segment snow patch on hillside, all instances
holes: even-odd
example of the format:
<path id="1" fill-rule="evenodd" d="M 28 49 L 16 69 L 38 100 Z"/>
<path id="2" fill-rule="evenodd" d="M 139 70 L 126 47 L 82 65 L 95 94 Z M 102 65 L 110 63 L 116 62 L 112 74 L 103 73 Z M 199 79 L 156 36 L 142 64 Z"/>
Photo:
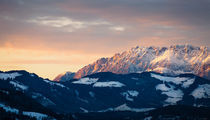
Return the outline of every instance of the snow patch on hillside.
<path id="1" fill-rule="evenodd" d="M 36 112 L 34 112 L 22 111 L 22 115 L 23 115 L 35 118 L 38 120 L 41 120 L 49 118 L 48 117 L 48 115 Z M 4 104 L 0 103 L 0 109 L 2 109 L 6 111 L 7 112 L 16 113 L 14 114 L 19 114 L 19 110 L 15 108 L 13 108 Z"/>
<path id="2" fill-rule="evenodd" d="M 17 114 L 19 113 L 19 110 L 14 108 L 12 108 L 9 106 L 3 105 L 5 104 L 0 103 L 0 108 L 4 109 L 6 112 L 9 112 Z"/>
<path id="3" fill-rule="evenodd" d="M 114 109 L 112 108 L 107 108 L 107 109 L 96 111 L 99 112 L 103 112 L 114 111 Z"/>
<path id="4" fill-rule="evenodd" d="M 23 75 L 18 73 L 19 72 L 15 72 L 13 73 L 0 73 L 0 79 L 7 80 L 8 79 L 12 79 L 12 80 L 19 76 Z"/>
<path id="5" fill-rule="evenodd" d="M 39 103 L 46 107 L 46 106 L 55 105 L 57 105 L 48 98 L 39 93 L 32 93 L 32 98 L 37 99 L 35 100 L 39 101 Z"/>
<path id="6" fill-rule="evenodd" d="M 175 89 L 175 87 L 170 85 L 170 87 L 168 87 L 164 84 L 159 84 L 156 86 L 156 90 L 160 90 L 162 95 L 163 94 L 164 94 L 168 96 L 168 98 L 164 101 L 167 103 L 171 104 L 175 104 L 179 101 L 183 99 L 182 98 L 184 94 L 180 89 Z"/>
<path id="7" fill-rule="evenodd" d="M 183 99 L 182 98 L 184 94 L 180 89 L 175 90 L 173 89 L 168 90 L 170 91 L 163 92 L 161 93 L 166 95 L 169 97 L 164 101 L 171 104 L 175 104 L 179 101 Z"/>
<path id="8" fill-rule="evenodd" d="M 128 106 L 126 105 L 128 104 L 123 104 L 119 106 L 114 108 L 109 108 L 102 110 L 96 111 L 98 112 L 102 112 L 115 111 L 126 111 L 139 112 L 145 112 L 150 111 L 156 109 L 154 108 L 132 108 Z"/>
<path id="9" fill-rule="evenodd" d="M 90 102 L 88 100 L 78 97 L 77 96 L 78 101 L 79 99 L 80 101 L 85 103 L 88 104 Z"/>
<path id="10" fill-rule="evenodd" d="M 156 90 L 167 91 L 169 91 L 171 89 L 164 84 L 159 84 L 156 86 Z"/>
<path id="11" fill-rule="evenodd" d="M 123 104 L 119 106 L 115 108 L 114 107 L 114 111 L 126 111 L 139 112 L 146 112 L 154 109 L 156 108 L 132 108 L 128 106 L 126 105 L 128 104 Z"/>
<path id="12" fill-rule="evenodd" d="M 10 81 L 9 83 L 13 85 L 17 90 L 21 89 L 22 90 L 27 90 L 28 88 L 29 87 L 15 81 Z"/>
<path id="13" fill-rule="evenodd" d="M 36 118 L 38 120 L 42 120 L 48 117 L 48 115 L 40 113 L 34 112 L 26 112 L 24 110 L 22 114 L 27 116 Z"/>
<path id="14" fill-rule="evenodd" d="M 51 85 L 55 85 L 63 88 L 67 88 L 67 87 L 60 83 L 53 82 L 49 80 L 42 80 L 45 82 Z"/>
<path id="15" fill-rule="evenodd" d="M 133 101 L 133 97 L 132 99 L 127 92 L 122 92 L 124 93 L 121 93 L 125 98 L 127 101 Z"/>
<path id="16" fill-rule="evenodd" d="M 184 88 L 188 88 L 190 85 L 194 83 L 195 79 L 196 78 L 191 78 L 193 79 L 188 79 L 187 81 L 183 82 L 182 87 Z"/>
<path id="17" fill-rule="evenodd" d="M 134 90 L 129 90 L 126 92 L 130 94 L 128 95 L 131 95 L 133 97 L 137 97 L 139 94 L 139 92 Z"/>
<path id="18" fill-rule="evenodd" d="M 151 72 L 151 77 L 155 78 L 161 81 L 166 82 L 174 83 L 174 84 L 178 85 L 182 84 L 182 87 L 185 88 L 189 87 L 192 83 L 193 84 L 195 79 L 194 78 L 184 77 L 173 77 L 163 76 L 152 73 Z"/>
<path id="19" fill-rule="evenodd" d="M 81 110 L 85 113 L 89 113 L 87 112 L 89 111 L 84 108 L 80 107 L 80 111 Z"/>
<path id="20" fill-rule="evenodd" d="M 98 80 L 98 78 L 91 78 L 85 77 L 87 78 L 82 78 L 77 81 L 72 82 L 72 83 L 77 84 L 84 84 L 89 85 L 97 82 Z"/>
<path id="21" fill-rule="evenodd" d="M 137 97 L 139 93 L 138 91 L 133 90 L 129 90 L 126 92 L 120 93 L 127 99 L 125 100 L 132 101 L 133 101 L 133 97 Z"/>
<path id="22" fill-rule="evenodd" d="M 124 84 L 117 81 L 111 81 L 107 82 L 97 82 L 92 86 L 95 87 L 121 87 L 126 86 Z"/>
<path id="23" fill-rule="evenodd" d="M 204 85 L 199 85 L 191 94 L 195 99 L 208 98 L 210 98 L 210 85 L 208 84 L 202 84 Z"/>

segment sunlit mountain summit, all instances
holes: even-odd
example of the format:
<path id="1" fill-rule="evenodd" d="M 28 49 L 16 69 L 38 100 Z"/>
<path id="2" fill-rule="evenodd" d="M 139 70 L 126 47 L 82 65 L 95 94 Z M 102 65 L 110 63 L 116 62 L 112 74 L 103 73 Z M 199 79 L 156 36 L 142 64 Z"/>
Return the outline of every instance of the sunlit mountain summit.
<path id="1" fill-rule="evenodd" d="M 156 47 L 152 46 L 148 47 L 142 47 L 138 46 L 130 49 L 130 50 L 115 54 L 115 55 L 109 58 L 101 58 L 97 60 L 93 63 L 86 66 L 77 71 L 74 76 L 71 74 L 72 79 L 73 78 L 80 78 L 84 76 L 99 72 L 111 72 L 119 74 L 134 73 L 139 73 L 147 71 L 151 71 L 172 75 L 176 75 L 186 73 L 191 73 L 205 78 L 210 79 L 210 63 L 209 48 L 204 46 L 198 46 L 200 47 L 189 45 L 171 45 L 173 46 L 165 47 Z M 67 75 L 65 77 L 71 78 Z"/>

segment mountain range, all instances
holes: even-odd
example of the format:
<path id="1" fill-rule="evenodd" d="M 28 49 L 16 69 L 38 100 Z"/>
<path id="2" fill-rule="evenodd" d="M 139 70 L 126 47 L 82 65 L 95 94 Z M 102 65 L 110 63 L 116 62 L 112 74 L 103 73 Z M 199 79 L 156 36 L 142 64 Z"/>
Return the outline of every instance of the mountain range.
<path id="1" fill-rule="evenodd" d="M 180 120 L 185 119 L 210 119 L 210 88 L 209 69 L 210 71 L 209 51 L 209 47 L 198 47 L 187 45 L 175 45 L 177 46 L 163 47 L 136 47 L 124 52 L 115 54 L 112 58 L 101 58 L 95 62 L 84 67 L 75 73 L 71 72 L 67 72 L 59 75 L 53 80 L 45 79 L 40 77 L 34 73 L 30 73 L 23 70 L 16 70 L 4 72 L 0 70 L 0 119 L 5 120 L 14 120 L 18 119 L 37 120 L 84 120 L 88 119 L 95 120 L 104 120 L 108 119 L 113 120 L 119 119 L 124 120 L 137 120 L 176 119 Z"/>
<path id="2" fill-rule="evenodd" d="M 210 59 L 209 52 L 210 48 L 202 46 L 198 47 L 189 45 L 172 45 L 174 46 L 166 47 L 140 47 L 138 46 L 130 49 L 130 50 L 115 54 L 115 55 L 109 58 L 101 58 L 90 64 L 84 67 L 79 70 L 74 74 L 69 74 L 69 71 L 65 74 L 61 74 L 56 77 L 55 81 L 65 80 L 84 77 L 84 76 L 99 72 L 110 72 L 120 74 L 135 73 L 139 73 L 147 71 L 152 71 L 160 73 L 162 73 L 170 75 L 176 75 L 186 73 L 191 73 L 207 79 L 210 79 Z M 58 79 L 58 78 L 62 78 L 63 79 Z"/>
<path id="3" fill-rule="evenodd" d="M 123 114 L 120 112 L 132 112 L 131 114 L 126 113 L 124 117 L 137 113 L 144 118 L 147 112 L 156 111 L 154 115 L 156 115 L 157 109 L 166 107 L 172 105 L 178 105 L 194 107 L 196 110 L 202 107 L 207 107 L 206 110 L 210 105 L 210 81 L 204 78 L 191 74 L 181 74 L 176 76 L 172 76 L 153 72 L 148 72 L 124 74 L 117 74 L 109 72 L 102 72 L 89 75 L 78 79 L 74 79 L 62 82 L 51 81 L 40 77 L 33 73 L 30 73 L 26 71 L 9 71 L 7 72 L 0 72 L 0 108 L 2 108 L 3 112 L 17 116 L 43 118 L 56 118 L 60 119 L 63 117 L 59 114 L 70 114 L 69 119 L 75 119 L 86 116 L 93 117 L 92 114 L 96 115 L 102 116 L 107 114 L 116 115 L 110 113 Z M 179 109 L 187 109 L 188 107 L 179 108 L 175 107 L 171 111 Z"/>

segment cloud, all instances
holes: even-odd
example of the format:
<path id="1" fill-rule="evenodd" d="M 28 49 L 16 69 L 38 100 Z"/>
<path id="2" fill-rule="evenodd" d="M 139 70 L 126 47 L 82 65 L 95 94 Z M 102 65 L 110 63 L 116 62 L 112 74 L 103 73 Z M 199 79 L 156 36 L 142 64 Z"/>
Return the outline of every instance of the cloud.
<path id="1" fill-rule="evenodd" d="M 84 23 L 80 21 L 76 21 L 66 17 L 50 17 L 47 16 L 43 17 L 37 17 L 36 19 L 28 20 L 28 22 L 36 23 L 38 24 L 54 27 L 58 27 L 71 26 L 76 29 L 83 28 L 84 28 Z"/>
<path id="2" fill-rule="evenodd" d="M 125 28 L 121 26 L 113 26 L 115 27 L 110 27 L 110 29 L 116 31 L 121 31 L 119 32 L 125 31 Z"/>
<path id="3" fill-rule="evenodd" d="M 27 20 L 28 23 L 33 23 L 46 26 L 50 27 L 59 28 L 68 32 L 73 32 L 79 29 L 82 29 L 94 26 L 98 26 L 98 27 L 102 26 L 106 26 L 106 28 L 110 27 L 113 30 L 120 31 L 124 31 L 124 28 L 122 27 L 115 27 L 113 23 L 107 21 L 101 20 L 89 21 L 75 20 L 71 18 L 67 17 L 59 17 L 47 16 L 43 16 L 41 17 L 35 17 L 37 18 Z M 112 27 L 109 26 L 114 26 Z"/>
<path id="4" fill-rule="evenodd" d="M 41 25 L 47 26 L 49 27 L 62 28 L 62 30 L 64 30 L 68 32 L 72 32 L 78 29 L 86 28 L 87 27 L 85 23 L 81 21 L 77 21 L 70 18 L 64 17 L 55 17 L 46 16 L 42 17 L 38 17 L 34 19 L 27 20 L 27 22 L 31 23 L 35 23 Z"/>
<path id="5" fill-rule="evenodd" d="M 176 24 L 189 25 L 193 25 L 198 26 L 206 24 L 209 26 L 210 15 L 209 14 L 210 9 L 209 4 L 210 6 L 210 1 L 208 0 L 200 0 L 202 1 L 194 0 L 189 0 L 185 1 L 181 0 L 172 1 L 168 0 L 155 0 L 157 1 L 151 0 L 131 0 L 133 1 L 125 0 L 102 0 L 98 1 L 86 0 L 78 0 L 74 1 L 74 0 L 70 2 L 66 1 L 64 3 L 60 3 L 58 7 L 59 7 L 69 12 L 74 12 L 86 14 L 95 15 L 106 18 L 114 19 L 119 21 L 120 22 L 124 21 L 125 22 L 136 22 L 135 19 L 144 19 L 152 21 L 168 21 L 172 20 L 176 22 Z"/>

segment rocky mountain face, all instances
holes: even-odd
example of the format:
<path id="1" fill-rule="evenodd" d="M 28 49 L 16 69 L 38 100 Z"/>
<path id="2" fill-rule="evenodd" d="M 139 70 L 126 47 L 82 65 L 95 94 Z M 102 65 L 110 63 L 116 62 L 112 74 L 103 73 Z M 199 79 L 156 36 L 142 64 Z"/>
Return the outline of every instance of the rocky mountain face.
<path id="1" fill-rule="evenodd" d="M 55 77 L 53 81 L 62 82 L 68 81 L 68 80 L 72 79 L 75 75 L 75 73 L 73 72 L 64 72 L 66 73 L 59 74 L 59 75 Z"/>
<path id="2" fill-rule="evenodd" d="M 102 58 L 93 63 L 86 66 L 82 68 L 78 71 L 75 74 L 74 78 L 80 78 L 84 76 L 99 72 L 111 72 L 119 74 L 134 73 L 138 73 L 148 71 L 153 71 L 166 74 L 172 75 L 176 75 L 186 73 L 191 73 L 205 78 L 210 79 L 210 62 L 209 49 L 210 48 L 201 46 L 202 47 L 197 47 L 189 45 L 173 45 L 175 46 L 165 47 L 140 47 L 138 46 L 127 51 L 120 53 L 115 54 L 113 57 L 107 58 Z"/>

